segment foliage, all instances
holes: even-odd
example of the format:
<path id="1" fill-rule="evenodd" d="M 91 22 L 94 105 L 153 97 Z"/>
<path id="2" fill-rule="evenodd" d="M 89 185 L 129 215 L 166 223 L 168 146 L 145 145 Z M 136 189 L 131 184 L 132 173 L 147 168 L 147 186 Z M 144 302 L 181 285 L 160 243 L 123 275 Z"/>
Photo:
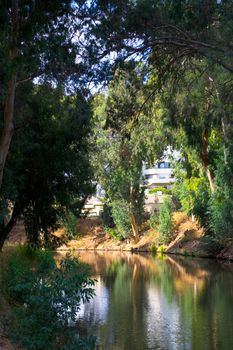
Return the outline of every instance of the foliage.
<path id="1" fill-rule="evenodd" d="M 157 187 L 153 188 L 149 190 L 149 194 L 154 194 L 154 193 L 156 194 L 158 192 L 162 192 L 162 194 L 171 194 L 172 192 L 171 190 L 164 187 Z"/>
<path id="2" fill-rule="evenodd" d="M 131 216 L 130 210 L 129 203 L 124 200 L 116 200 L 111 203 L 112 211 L 112 216 L 119 236 L 123 238 L 127 237 L 131 231 L 131 221 L 130 214 Z"/>
<path id="3" fill-rule="evenodd" d="M 162 255 L 165 253 L 166 249 L 164 245 L 162 244 L 161 246 L 161 241 L 157 251 Z"/>
<path id="4" fill-rule="evenodd" d="M 215 237 L 219 239 L 228 237 L 232 238 L 233 234 L 233 194 L 231 181 L 232 172 L 230 168 L 222 165 L 219 169 L 216 175 L 216 190 L 212 195 L 209 202 L 210 228 L 213 232 Z"/>
<path id="5" fill-rule="evenodd" d="M 208 188 L 208 184 L 206 179 L 204 176 L 198 177 L 193 177 L 187 178 L 185 173 L 183 177 L 177 179 L 177 183 L 175 184 L 173 190 L 173 194 L 180 200 L 182 210 L 190 216 L 193 215 L 199 220 L 200 224 L 207 228 L 208 228 L 209 217 L 208 212 L 208 204 L 210 196 L 210 192 Z"/>
<path id="6" fill-rule="evenodd" d="M 170 198 L 168 196 L 164 196 L 163 202 L 160 209 L 159 216 L 159 222 L 160 242 L 163 243 L 169 243 L 170 239 L 171 241 L 172 227 L 171 202 Z"/>
<path id="7" fill-rule="evenodd" d="M 190 62 L 193 63 L 193 59 L 206 60 L 211 68 L 215 64 L 232 74 L 232 53 L 229 53 L 229 46 L 228 44 L 232 34 L 232 5 L 231 1 L 204 1 L 188 0 L 184 2 L 171 0 L 165 1 L 151 1 L 145 0 L 137 1 L 118 1 L 114 0 L 106 2 L 100 1 L 96 1 L 96 10 L 98 14 L 98 20 L 93 27 L 93 31 L 96 35 L 96 39 L 94 43 L 96 50 L 109 53 L 113 49 L 119 53 L 118 59 L 133 57 L 149 62 L 150 68 L 160 67 L 160 75 L 167 76 L 171 71 L 176 72 L 180 68 L 184 71 Z"/>
<path id="8" fill-rule="evenodd" d="M 94 281 L 90 279 L 88 269 L 72 256 L 68 255 L 59 262 L 58 267 L 51 253 L 47 251 L 35 250 L 27 247 L 25 248 L 17 248 L 7 253 L 3 266 L 1 266 L 1 278 L 2 292 L 5 297 L 10 303 L 12 308 L 9 321 L 9 327 L 8 331 L 10 335 L 16 342 L 20 343 L 27 349 L 45 350 L 50 349 L 73 349 L 75 343 L 78 349 L 83 349 L 82 342 L 77 336 L 77 328 L 71 327 L 71 323 L 75 324 L 77 311 L 79 310 L 82 302 L 87 302 L 94 296 Z M 66 344 L 74 344 L 70 347 Z"/>
<path id="9" fill-rule="evenodd" d="M 152 229 L 156 229 L 158 227 L 159 223 L 159 214 L 155 212 L 155 213 L 152 214 L 149 219 L 149 224 Z"/>
<path id="10" fill-rule="evenodd" d="M 118 240 L 122 240 L 122 238 L 123 238 L 121 234 L 117 229 L 115 226 L 115 228 L 111 228 L 107 226 L 105 226 L 104 229 L 104 231 L 114 239 Z"/>
<path id="11" fill-rule="evenodd" d="M 66 235 L 68 239 L 74 239 L 77 234 L 77 217 L 71 212 L 67 212 L 61 219 L 59 222 L 60 226 L 64 228 L 65 230 Z"/>
<path id="12" fill-rule="evenodd" d="M 152 255 L 156 255 L 158 250 L 157 245 L 156 247 L 155 243 L 153 243 L 151 248 L 152 254 Z"/>
<path id="13" fill-rule="evenodd" d="M 3 1 L 0 5 L 0 16 L 1 20 L 0 29 L 0 54 L 1 70 L 0 75 L 2 85 L 0 95 L 0 113 L 1 117 L 0 122 L 0 189 L 2 186 L 2 178 L 12 139 L 15 130 L 14 126 L 17 115 L 17 106 L 16 95 L 24 89 L 24 85 L 34 80 L 39 85 L 47 82 L 53 86 L 63 86 L 68 93 L 79 90 L 83 76 L 86 82 L 88 73 L 93 70 L 86 69 L 89 64 L 89 59 L 83 59 L 83 55 L 90 56 L 88 51 L 79 40 L 77 33 L 82 34 L 82 41 L 85 34 L 86 25 L 83 22 L 83 15 L 86 11 L 88 6 L 86 1 L 78 1 L 65 0 L 58 2 L 47 2 L 42 5 L 41 1 L 32 2 L 25 0 L 20 1 L 15 0 L 11 1 Z M 20 127 L 24 128 L 25 124 Z"/>
<path id="14" fill-rule="evenodd" d="M 138 231 L 137 228 L 141 223 L 143 214 L 144 188 L 141 184 L 142 182 L 142 167 L 143 161 L 149 158 L 155 158 L 157 153 L 161 152 L 161 131 L 158 126 L 158 121 L 156 118 L 152 121 L 150 117 L 152 113 L 157 114 L 156 107 L 147 104 L 141 109 L 144 99 L 144 93 L 145 77 L 140 66 L 131 62 L 127 62 L 115 71 L 113 79 L 109 85 L 106 95 L 96 95 L 93 101 L 93 105 L 95 125 L 93 165 L 95 167 L 97 178 L 106 192 L 106 199 L 111 203 L 118 201 L 127 202 L 130 209 L 130 217 L 133 231 Z M 158 138 L 154 137 L 158 132 Z"/>
<path id="15" fill-rule="evenodd" d="M 5 171 L 6 175 L 3 182 L 3 191 L 1 201 L 2 213 L 8 210 L 9 201 L 11 205 L 9 212 L 14 220 L 20 216 L 24 219 L 29 239 L 32 244 L 39 245 L 46 245 L 50 240 L 50 231 L 57 228 L 59 219 L 69 211 L 78 217 L 86 196 L 92 193 L 93 187 L 91 182 L 92 174 L 88 157 L 89 148 L 88 139 L 90 132 L 90 113 L 88 105 L 83 96 L 65 96 L 63 89 L 56 89 L 46 84 L 38 87 L 28 84 L 17 98 L 18 103 L 17 108 L 18 112 L 16 121 L 19 128 L 14 138 Z M 3 215 L 0 220 L 5 220 Z"/>
<path id="16" fill-rule="evenodd" d="M 103 217 L 103 223 L 106 229 L 107 228 L 114 228 L 115 225 L 113 220 L 111 211 L 111 207 L 109 203 L 104 203 L 103 210 L 102 219 Z"/>

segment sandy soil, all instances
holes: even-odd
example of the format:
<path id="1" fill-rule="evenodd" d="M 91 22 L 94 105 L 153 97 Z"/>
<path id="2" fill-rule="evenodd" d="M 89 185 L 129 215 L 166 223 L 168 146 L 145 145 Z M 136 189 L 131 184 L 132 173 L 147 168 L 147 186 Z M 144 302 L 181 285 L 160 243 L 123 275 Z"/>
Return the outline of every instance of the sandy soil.
<path id="1" fill-rule="evenodd" d="M 217 242 L 211 238 L 205 237 L 204 230 L 200 226 L 196 220 L 191 220 L 186 214 L 179 212 L 173 213 L 173 240 L 168 246 L 164 247 L 166 253 L 171 254 L 185 255 L 201 257 L 217 258 L 233 260 L 233 238 L 222 242 Z M 98 218 L 87 218 L 78 220 L 77 230 L 78 234 L 77 238 L 69 241 L 65 244 L 61 245 L 57 250 L 82 250 L 115 251 L 146 251 L 150 252 L 159 234 L 158 231 L 149 228 L 147 224 L 143 224 L 139 241 L 137 243 L 131 238 L 121 241 L 113 239 L 110 235 L 105 233 L 102 221 Z M 62 237 L 64 230 L 56 233 Z"/>
<path id="2" fill-rule="evenodd" d="M 58 249 L 59 251 L 64 250 L 101 250 L 106 251 L 110 250 L 123 251 L 151 251 L 154 243 L 159 234 L 158 231 L 149 228 L 148 224 L 145 223 L 141 228 L 140 240 L 136 243 L 133 238 L 129 238 L 123 241 L 116 240 L 104 231 L 103 223 L 100 218 L 88 218 L 78 219 L 77 226 L 77 238 L 67 241 L 65 237 L 65 229 L 60 229 L 53 234 L 61 240 L 61 244 Z M 233 239 L 228 239 L 221 242 L 215 242 L 204 237 L 204 230 L 199 226 L 197 221 L 192 221 L 186 214 L 176 211 L 173 215 L 173 240 L 166 248 L 166 253 L 172 254 L 189 255 L 203 257 L 209 257 L 233 260 Z M 11 233 L 7 243 L 9 244 L 26 243 L 26 237 L 23 224 L 19 222 Z"/>
<path id="3" fill-rule="evenodd" d="M 119 241 L 112 238 L 109 234 L 105 233 L 102 220 L 95 218 L 87 218 L 78 220 L 77 230 L 78 234 L 77 238 L 70 241 L 60 246 L 58 250 L 76 249 L 83 250 L 81 249 L 102 250 L 124 250 L 128 251 L 132 250 L 143 251 L 150 251 L 159 234 L 156 230 L 149 228 L 148 224 L 144 224 L 141 228 L 141 233 L 139 241 L 135 242 L 133 238 L 129 238 L 123 241 Z M 186 235 L 193 239 L 194 237 L 199 238 L 203 235 L 203 230 L 198 225 L 196 221 L 192 222 L 184 213 L 175 213 L 173 216 L 173 234 L 175 242 L 178 236 Z M 60 231 L 54 234 L 62 236 L 62 232 Z"/>

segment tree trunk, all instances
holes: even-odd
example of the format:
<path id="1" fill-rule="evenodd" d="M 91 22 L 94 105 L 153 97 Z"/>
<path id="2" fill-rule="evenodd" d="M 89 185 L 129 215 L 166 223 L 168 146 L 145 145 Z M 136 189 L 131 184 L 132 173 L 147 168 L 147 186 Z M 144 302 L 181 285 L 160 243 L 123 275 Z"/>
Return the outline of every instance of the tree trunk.
<path id="1" fill-rule="evenodd" d="M 136 222 L 135 216 L 132 212 L 131 214 L 131 224 L 133 235 L 134 238 L 137 243 L 139 239 L 139 231 L 138 226 Z"/>
<path id="2" fill-rule="evenodd" d="M 139 238 L 139 230 L 137 222 L 135 216 L 134 211 L 136 196 L 136 190 L 132 184 L 131 183 L 130 194 L 130 198 L 131 212 L 130 216 L 132 232 L 133 232 L 133 236 L 136 242 L 138 242 Z"/>
<path id="3" fill-rule="evenodd" d="M 214 190 L 214 177 L 213 172 L 209 169 L 208 154 L 207 147 L 208 149 L 209 132 L 210 131 L 206 128 L 204 132 L 204 138 L 202 147 L 201 156 L 202 164 L 208 178 L 211 191 L 212 193 Z"/>
<path id="4" fill-rule="evenodd" d="M 232 127 L 229 121 L 229 119 L 226 114 L 224 110 L 223 112 L 224 114 L 222 118 L 221 119 L 221 123 L 223 135 L 224 145 L 224 163 L 226 164 L 228 163 L 228 159 L 230 155 L 229 148 L 229 140 L 231 140 L 231 133 Z"/>
<path id="5" fill-rule="evenodd" d="M 13 125 L 14 111 L 15 92 L 16 86 L 16 75 L 13 75 L 11 79 L 8 84 L 7 94 L 5 103 L 4 114 L 4 124 L 2 132 L 0 139 L 0 188 L 1 188 L 3 176 L 3 173 L 7 156 L 8 154 L 10 145 L 12 138 L 14 127 Z"/>
<path id="6" fill-rule="evenodd" d="M 16 202 L 14 205 L 14 206 L 10 220 L 5 224 L 3 219 L 2 225 L 1 223 L 0 227 L 0 252 L 8 236 L 15 224 L 18 219 L 22 214 L 22 213 L 25 208 L 29 203 L 31 198 L 32 197 L 35 190 L 36 189 L 32 190 L 27 194 L 25 198 L 21 198 L 24 197 L 21 195 L 19 196 L 20 200 L 20 202 Z"/>
<path id="7" fill-rule="evenodd" d="M 14 128 L 13 123 L 14 114 L 15 94 L 16 86 L 17 72 L 15 60 L 18 56 L 18 49 L 17 45 L 18 43 L 19 21 L 19 0 L 12 0 L 11 7 L 11 31 L 9 39 L 9 61 L 11 65 L 11 75 L 6 88 L 6 96 L 4 106 L 4 123 L 1 134 L 0 139 L 0 188 L 1 190 L 4 169 L 6 160 L 9 150 Z"/>
<path id="8" fill-rule="evenodd" d="M 15 224 L 20 214 L 20 210 L 19 210 L 16 205 L 16 208 L 14 208 L 11 218 L 7 224 L 5 226 L 4 222 L 1 224 L 0 229 L 0 251 L 1 251 L 6 240 L 8 236 Z"/>

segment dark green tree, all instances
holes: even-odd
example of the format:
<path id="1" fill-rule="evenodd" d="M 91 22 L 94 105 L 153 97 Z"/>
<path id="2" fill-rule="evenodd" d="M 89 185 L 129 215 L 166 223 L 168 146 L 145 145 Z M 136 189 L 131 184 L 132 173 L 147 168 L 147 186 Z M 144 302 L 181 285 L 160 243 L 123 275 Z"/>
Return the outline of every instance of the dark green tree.
<path id="1" fill-rule="evenodd" d="M 232 31 L 232 18 L 233 8 L 231 0 L 220 1 L 214 0 L 207 0 L 201 1 L 197 0 L 179 1 L 168 0 L 164 1 L 146 0 L 127 1 L 121 0 L 96 1 L 96 13 L 98 13 L 98 21 L 93 23 L 93 31 L 97 37 L 96 45 L 103 55 L 112 51 L 118 52 L 120 59 L 138 55 L 153 64 L 161 66 L 161 73 L 167 74 L 171 68 L 178 67 L 193 59 L 206 59 L 210 65 L 216 64 L 232 74 L 233 72 L 232 57 L 233 55 L 231 41 Z"/>
<path id="2" fill-rule="evenodd" d="M 60 82 L 64 83 L 69 82 L 69 87 L 76 86 L 85 70 L 83 62 L 84 48 L 80 43 L 80 36 L 83 32 L 85 27 L 85 10 L 87 5 L 85 1 L 73 1 L 69 0 L 59 1 L 48 1 L 38 0 L 34 1 L 26 0 L 6 0 L 0 2 L 0 55 L 1 71 L 0 75 L 1 83 L 1 91 L 0 95 L 1 109 L 0 152 L 0 189 L 2 183 L 3 173 L 7 156 L 14 131 L 15 115 L 15 100 L 16 90 L 20 90 L 25 82 L 35 79 L 43 81 L 51 81 L 54 83 Z M 88 60 L 86 56 L 86 64 Z"/>
<path id="3" fill-rule="evenodd" d="M 145 97 L 146 81 L 141 67 L 132 63 L 127 63 L 120 69 L 115 72 L 114 78 L 110 84 L 108 89 L 107 96 L 97 96 L 95 100 L 95 105 L 96 125 L 95 130 L 96 144 L 94 164 L 95 164 L 98 180 L 102 185 L 106 191 L 106 195 L 109 200 L 115 218 L 115 222 L 120 222 L 116 216 L 118 212 L 117 207 L 119 208 L 119 217 L 124 218 L 125 226 L 129 226 L 128 222 L 131 223 L 131 228 L 134 236 L 137 240 L 139 236 L 139 225 L 142 220 L 144 192 L 142 172 L 143 161 L 154 158 L 159 154 L 165 145 L 161 143 L 165 139 L 160 133 L 158 112 L 154 105 L 146 104 L 142 107 Z M 125 214 L 121 211 L 120 207 L 126 208 L 128 203 L 128 210 L 125 209 Z M 154 113 L 154 120 L 150 117 Z"/>
<path id="4" fill-rule="evenodd" d="M 47 84 L 37 86 L 30 84 L 26 84 L 24 90 L 17 94 L 16 101 L 17 116 L 15 128 L 16 132 L 6 167 L 6 176 L 3 183 L 3 192 L 1 200 L 1 221 L 0 244 L 2 246 L 7 236 L 17 219 L 22 218 L 25 223 L 29 239 L 34 244 L 46 244 L 50 239 L 51 230 L 57 227 L 58 219 L 69 210 L 78 215 L 86 197 L 92 192 L 93 187 L 91 181 L 92 176 L 88 158 L 89 147 L 88 139 L 90 132 L 90 113 L 88 105 L 83 95 L 65 96 L 63 89 L 53 88 Z"/>

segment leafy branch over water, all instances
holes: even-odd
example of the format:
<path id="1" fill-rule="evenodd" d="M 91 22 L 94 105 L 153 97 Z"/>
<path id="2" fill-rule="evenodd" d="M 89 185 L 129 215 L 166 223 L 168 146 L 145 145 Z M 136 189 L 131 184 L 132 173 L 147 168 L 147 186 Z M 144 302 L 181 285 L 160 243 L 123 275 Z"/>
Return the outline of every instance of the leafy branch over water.
<path id="1" fill-rule="evenodd" d="M 51 252 L 38 250 L 33 250 L 29 248 L 19 248 L 11 251 L 7 252 L 1 267 L 1 278 L 2 292 L 5 298 L 12 306 L 5 325 L 5 330 L 14 341 L 21 344 L 27 349 L 45 350 L 46 349 L 60 349 L 64 350 L 79 349 L 91 349 L 94 345 L 94 339 L 82 340 L 79 335 L 76 327 L 76 316 L 80 308 L 81 302 L 88 302 L 94 295 L 94 290 L 93 288 L 95 281 L 89 278 L 89 270 L 87 266 L 81 263 L 71 255 L 67 255 L 57 264 Z"/>

